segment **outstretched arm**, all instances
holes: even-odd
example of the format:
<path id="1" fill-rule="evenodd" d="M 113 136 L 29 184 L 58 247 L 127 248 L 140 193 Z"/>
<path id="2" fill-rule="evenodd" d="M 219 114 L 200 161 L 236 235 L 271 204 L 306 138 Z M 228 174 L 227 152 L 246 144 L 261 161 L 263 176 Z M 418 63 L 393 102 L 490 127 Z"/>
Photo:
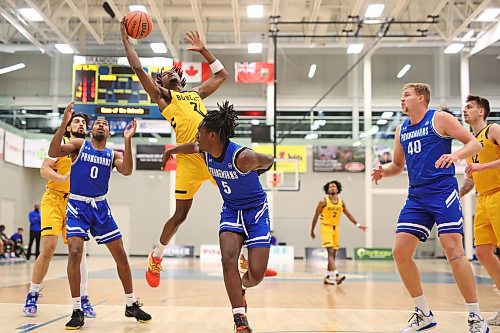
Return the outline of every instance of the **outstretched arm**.
<path id="1" fill-rule="evenodd" d="M 274 163 L 274 159 L 272 156 L 265 154 L 257 153 L 250 149 L 244 149 L 238 156 L 236 162 L 236 166 L 240 171 L 244 173 L 253 170 L 262 170 L 262 169 L 266 170 L 270 168 Z"/>
<path id="2" fill-rule="evenodd" d="M 316 224 L 317 224 L 317 220 L 326 204 L 324 200 L 321 200 L 318 204 L 315 211 L 312 222 L 311 228 L 310 235 L 312 239 L 315 239 L 315 232 L 314 232 Z"/>
<path id="3" fill-rule="evenodd" d="M 176 146 L 166 150 L 165 151 L 162 158 L 162 169 L 165 165 L 170 159 L 174 154 L 190 154 L 199 153 L 199 146 L 197 142 L 190 142 L 192 143 L 188 143 Z"/>
<path id="4" fill-rule="evenodd" d="M 57 130 L 49 146 L 48 155 L 53 158 L 65 156 L 78 151 L 83 143 L 84 139 L 74 139 L 66 144 L 62 144 L 63 137 L 66 131 L 66 126 L 74 112 L 73 109 L 74 102 L 69 103 L 64 111 L 64 115 L 61 124 Z"/>
<path id="5" fill-rule="evenodd" d="M 130 66 L 138 77 L 142 85 L 150 97 L 153 102 L 158 104 L 161 111 L 169 104 L 165 101 L 164 97 L 169 95 L 162 95 L 160 89 L 149 74 L 144 71 L 139 58 L 135 50 L 131 44 L 128 38 L 125 25 L 125 18 L 123 18 L 120 24 L 120 30 L 124 47 L 128 61 Z"/>
<path id="6" fill-rule="evenodd" d="M 357 221 L 347 208 L 345 203 L 344 201 L 342 202 L 343 206 L 343 211 L 348 218 L 354 225 L 360 229 L 360 230 L 364 231 L 368 230 L 366 226 L 363 226 L 358 222 Z"/>
<path id="7" fill-rule="evenodd" d="M 188 50 L 199 52 L 205 59 L 209 64 L 214 76 L 206 81 L 200 86 L 194 88 L 195 91 L 197 91 L 202 99 L 206 98 L 212 94 L 220 87 L 227 77 L 227 72 L 224 68 L 220 61 L 206 48 L 197 31 L 185 32 L 184 40 L 188 42 L 192 45 Z"/>

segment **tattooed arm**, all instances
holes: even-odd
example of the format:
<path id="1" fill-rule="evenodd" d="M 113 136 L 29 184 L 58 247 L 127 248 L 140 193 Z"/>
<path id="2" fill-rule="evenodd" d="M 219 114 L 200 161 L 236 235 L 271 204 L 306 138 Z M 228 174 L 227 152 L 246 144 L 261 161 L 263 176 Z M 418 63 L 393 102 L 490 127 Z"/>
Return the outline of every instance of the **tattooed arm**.
<path id="1" fill-rule="evenodd" d="M 474 183 L 473 179 L 466 175 L 464 181 L 463 185 L 460 188 L 459 193 L 459 197 L 461 198 L 471 191 L 474 187 Z"/>

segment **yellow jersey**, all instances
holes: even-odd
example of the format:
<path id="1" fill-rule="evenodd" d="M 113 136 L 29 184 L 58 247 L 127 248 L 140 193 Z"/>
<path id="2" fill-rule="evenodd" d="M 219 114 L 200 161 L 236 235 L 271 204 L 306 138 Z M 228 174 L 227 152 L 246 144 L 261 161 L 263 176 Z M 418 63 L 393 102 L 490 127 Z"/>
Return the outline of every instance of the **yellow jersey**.
<path id="1" fill-rule="evenodd" d="M 476 135 L 476 139 L 480 142 L 483 147 L 480 152 L 469 159 L 469 163 L 478 163 L 482 164 L 494 161 L 500 158 L 500 146 L 494 143 L 487 137 L 491 124 L 484 128 Z M 500 190 L 500 169 L 490 169 L 473 173 L 473 178 L 476 189 L 479 195 L 486 194 Z"/>
<path id="2" fill-rule="evenodd" d="M 181 144 L 194 142 L 198 127 L 207 112 L 201 98 L 197 92 L 192 91 L 178 92 L 170 89 L 171 97 L 171 103 L 162 111 L 162 115 L 169 121 L 176 135 L 176 140 L 177 144 Z"/>
<path id="3" fill-rule="evenodd" d="M 323 209 L 320 216 L 321 223 L 327 225 L 338 225 L 340 220 L 341 215 L 343 211 L 343 204 L 340 196 L 335 204 L 334 204 L 328 195 L 324 199 L 326 204 Z"/>
<path id="4" fill-rule="evenodd" d="M 59 158 L 55 159 L 55 164 L 53 170 L 62 175 L 66 175 L 70 171 L 72 162 L 70 156 L 59 157 Z M 70 183 L 69 178 L 67 181 L 61 182 L 50 180 L 48 180 L 46 187 L 48 189 L 58 191 L 58 192 L 69 193 L 70 189 Z M 64 144 L 70 141 L 64 136 L 63 141 Z"/>

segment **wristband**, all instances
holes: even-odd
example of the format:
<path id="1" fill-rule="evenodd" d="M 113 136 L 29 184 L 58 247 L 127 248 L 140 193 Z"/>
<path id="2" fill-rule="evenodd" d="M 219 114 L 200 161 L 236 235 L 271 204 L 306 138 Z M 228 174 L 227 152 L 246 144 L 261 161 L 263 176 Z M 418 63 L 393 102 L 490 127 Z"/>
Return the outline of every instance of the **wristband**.
<path id="1" fill-rule="evenodd" d="M 360 227 L 360 223 L 356 223 L 356 226 L 359 227 Z"/>
<path id="2" fill-rule="evenodd" d="M 209 66 L 212 72 L 215 74 L 220 71 L 224 69 L 224 67 L 220 60 L 216 59 L 213 63 L 209 64 Z"/>

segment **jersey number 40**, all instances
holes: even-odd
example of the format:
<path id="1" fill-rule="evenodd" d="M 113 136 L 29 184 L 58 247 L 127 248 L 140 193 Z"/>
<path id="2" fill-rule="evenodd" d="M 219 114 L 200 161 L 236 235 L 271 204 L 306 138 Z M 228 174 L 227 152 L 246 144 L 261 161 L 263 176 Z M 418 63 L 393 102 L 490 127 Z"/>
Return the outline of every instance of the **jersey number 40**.
<path id="1" fill-rule="evenodd" d="M 411 155 L 420 153 L 422 148 L 420 139 L 412 142 L 409 142 L 408 147 L 408 154 Z"/>

